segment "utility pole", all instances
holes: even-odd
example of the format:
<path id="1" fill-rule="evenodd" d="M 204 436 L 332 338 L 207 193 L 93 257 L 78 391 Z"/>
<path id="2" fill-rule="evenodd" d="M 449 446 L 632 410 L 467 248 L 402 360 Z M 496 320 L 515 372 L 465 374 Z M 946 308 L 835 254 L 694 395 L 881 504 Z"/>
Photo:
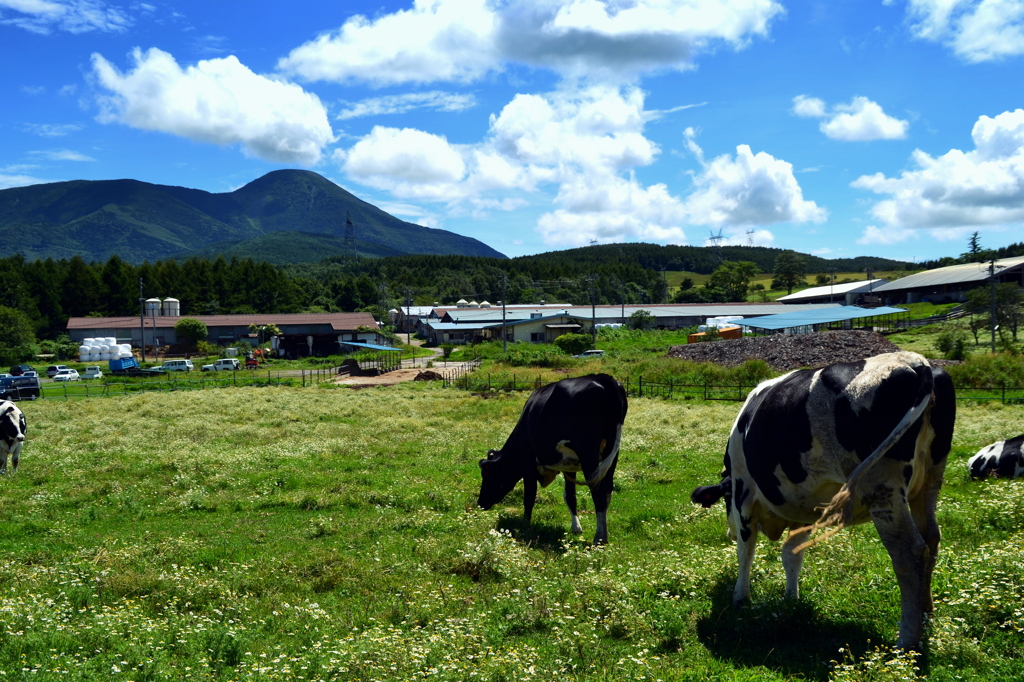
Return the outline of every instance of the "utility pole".
<path id="1" fill-rule="evenodd" d="M 139 279 L 139 292 L 140 314 L 140 338 L 141 358 L 141 362 L 145 363 L 145 327 L 144 323 L 145 319 L 145 307 L 143 295 L 143 281 L 141 277 Z"/>
<path id="2" fill-rule="evenodd" d="M 411 294 L 411 290 L 407 288 L 406 293 L 406 305 L 407 309 L 406 314 L 407 338 L 407 345 L 411 345 L 411 305 L 412 301 Z"/>
<path id="3" fill-rule="evenodd" d="M 991 293 L 990 316 L 991 342 L 991 352 L 996 353 L 996 288 L 995 275 L 996 269 L 994 255 L 990 260 L 989 270 L 990 274 L 990 289 Z"/>
<path id="4" fill-rule="evenodd" d="M 836 270 L 834 268 L 827 271 L 830 273 L 830 303 L 834 302 L 833 301 L 833 294 Z"/>
<path id="5" fill-rule="evenodd" d="M 591 329 L 592 333 L 592 347 L 596 348 L 596 298 L 594 284 L 594 278 L 592 274 L 590 277 L 590 289 L 592 308 L 592 325 Z"/>
<path id="6" fill-rule="evenodd" d="M 625 324 L 626 320 L 624 312 L 625 298 L 625 282 L 620 279 L 621 297 L 621 323 Z"/>
<path id="7" fill-rule="evenodd" d="M 507 281 L 506 274 L 502 272 L 502 298 L 501 302 L 502 306 L 502 329 L 503 355 L 507 353 L 507 338 L 506 315 L 507 289 Z"/>

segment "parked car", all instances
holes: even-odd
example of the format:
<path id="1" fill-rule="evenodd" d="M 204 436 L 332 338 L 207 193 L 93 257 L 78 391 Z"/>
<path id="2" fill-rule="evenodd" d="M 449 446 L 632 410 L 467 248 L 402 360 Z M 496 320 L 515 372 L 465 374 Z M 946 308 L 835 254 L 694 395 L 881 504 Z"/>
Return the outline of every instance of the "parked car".
<path id="1" fill-rule="evenodd" d="M 10 400 L 14 401 L 23 400 L 34 400 L 41 395 L 40 381 L 37 377 L 12 376 L 0 379 L 0 400 Z"/>
<path id="2" fill-rule="evenodd" d="M 34 371 L 34 368 L 32 366 L 22 364 L 10 367 L 9 374 L 12 376 L 19 376 L 23 375 L 27 371 Z"/>
<path id="3" fill-rule="evenodd" d="M 66 368 L 59 371 L 52 377 L 55 382 L 61 382 L 80 381 L 80 376 L 76 369 L 70 369 Z"/>
<path id="4" fill-rule="evenodd" d="M 99 379 L 103 377 L 103 372 L 99 366 L 86 366 L 83 377 L 86 379 Z"/>
<path id="5" fill-rule="evenodd" d="M 236 371 L 240 369 L 240 364 L 237 358 L 222 358 L 217 360 L 212 364 L 202 366 L 201 371 Z"/>
<path id="6" fill-rule="evenodd" d="M 605 351 L 598 349 L 591 349 L 584 352 L 574 357 L 582 359 L 591 358 L 599 358 L 605 356 Z"/>
<path id="7" fill-rule="evenodd" d="M 46 370 L 46 375 L 50 378 L 54 378 L 61 370 L 65 370 L 70 369 L 64 365 L 49 365 Z"/>
<path id="8" fill-rule="evenodd" d="M 166 360 L 162 366 L 165 371 L 180 371 L 189 372 L 193 370 L 194 366 L 190 359 L 175 359 L 171 360 Z"/>

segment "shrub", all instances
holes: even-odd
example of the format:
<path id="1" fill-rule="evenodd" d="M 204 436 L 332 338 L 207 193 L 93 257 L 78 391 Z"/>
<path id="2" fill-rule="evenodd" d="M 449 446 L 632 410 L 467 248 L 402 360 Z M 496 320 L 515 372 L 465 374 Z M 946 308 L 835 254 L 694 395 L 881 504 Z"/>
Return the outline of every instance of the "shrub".
<path id="1" fill-rule="evenodd" d="M 577 355 L 591 348 L 593 342 L 591 336 L 586 334 L 572 333 L 567 333 L 558 337 L 554 340 L 554 344 L 564 353 L 568 355 Z"/>
<path id="2" fill-rule="evenodd" d="M 954 327 L 942 331 L 936 338 L 935 345 L 938 351 L 942 353 L 944 358 L 954 360 L 965 360 L 969 354 L 967 348 L 968 338 L 964 330 L 958 327 Z"/>

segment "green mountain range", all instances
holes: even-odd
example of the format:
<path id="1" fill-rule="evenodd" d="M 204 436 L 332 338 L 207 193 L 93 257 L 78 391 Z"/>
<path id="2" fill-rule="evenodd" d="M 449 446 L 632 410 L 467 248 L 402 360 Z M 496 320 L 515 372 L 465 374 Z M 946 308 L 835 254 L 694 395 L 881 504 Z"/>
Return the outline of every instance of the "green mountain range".
<path id="1" fill-rule="evenodd" d="M 0 257 L 21 253 L 28 259 L 82 257 L 87 260 L 106 261 L 112 254 L 132 263 L 198 255 L 235 255 L 274 262 L 312 262 L 345 252 L 346 221 L 351 218 L 358 254 L 368 256 L 415 254 L 465 255 L 504 258 L 502 254 L 473 238 L 405 222 L 360 199 L 316 173 L 298 170 L 273 171 L 233 192 L 216 194 L 194 189 L 152 184 L 134 180 L 71 181 L 0 190 Z"/>

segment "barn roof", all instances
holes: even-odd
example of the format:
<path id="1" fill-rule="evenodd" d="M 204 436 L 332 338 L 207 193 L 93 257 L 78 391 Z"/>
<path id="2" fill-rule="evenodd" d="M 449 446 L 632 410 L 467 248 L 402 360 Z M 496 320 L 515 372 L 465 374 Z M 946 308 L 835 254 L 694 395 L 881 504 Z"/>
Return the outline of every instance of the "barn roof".
<path id="1" fill-rule="evenodd" d="M 819 298 L 834 295 L 843 295 L 847 293 L 874 292 L 883 284 L 888 283 L 888 279 L 875 279 L 871 280 L 863 280 L 839 284 L 819 286 L 799 291 L 776 299 L 781 302 L 788 302 L 814 298 Z"/>
<path id="2" fill-rule="evenodd" d="M 173 328 L 181 319 L 190 318 L 202 322 L 208 327 L 229 327 L 275 324 L 279 326 L 306 325 L 331 325 L 334 330 L 351 330 L 363 326 L 376 329 L 378 325 L 371 314 L 366 312 L 350 313 L 282 314 L 191 315 L 146 317 L 145 326 L 151 329 L 155 321 L 156 328 Z M 73 317 L 68 320 L 67 329 L 71 330 L 106 329 L 134 329 L 140 326 L 140 316 L 127 316 L 125 317 Z"/>
<path id="3" fill-rule="evenodd" d="M 402 352 L 403 349 L 362 342 L 348 341 L 338 342 L 344 346 L 352 346 L 374 350 L 381 351 Z"/>
<path id="4" fill-rule="evenodd" d="M 907 310 L 902 308 L 888 307 L 881 307 L 870 309 L 862 308 L 855 306 L 842 306 L 820 310 L 809 310 L 789 312 L 761 317 L 751 320 L 745 320 L 740 323 L 750 327 L 774 330 L 828 323 L 893 314 L 907 314 Z"/>
<path id="5" fill-rule="evenodd" d="M 989 280 L 989 262 L 954 265 L 925 271 L 895 280 L 875 288 L 874 292 L 887 292 L 960 283 L 983 282 Z M 1024 265 L 1024 256 L 996 260 L 997 273 L 1008 268 L 1013 268 Z"/>

